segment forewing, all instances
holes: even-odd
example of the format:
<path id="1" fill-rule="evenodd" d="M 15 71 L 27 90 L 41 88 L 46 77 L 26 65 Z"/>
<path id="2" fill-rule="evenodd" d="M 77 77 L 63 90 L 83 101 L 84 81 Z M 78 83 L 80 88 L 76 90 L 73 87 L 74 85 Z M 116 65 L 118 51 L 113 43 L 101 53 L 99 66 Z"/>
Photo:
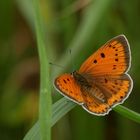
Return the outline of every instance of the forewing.
<path id="1" fill-rule="evenodd" d="M 106 74 L 121 74 L 125 72 L 129 69 L 130 65 L 130 58 L 131 56 L 130 51 L 129 44 L 125 36 L 124 35 L 120 35 L 116 37 L 109 41 L 99 49 L 86 60 L 82 65 L 79 70 L 80 73 L 85 73 L 92 74 L 92 76 L 98 76 Z"/>
<path id="2" fill-rule="evenodd" d="M 72 75 L 70 74 L 64 74 L 55 79 L 54 85 L 55 87 L 60 93 L 68 98 L 73 101 L 79 104 L 82 104 L 83 103 L 83 99 L 81 91 L 79 86 L 76 82 Z"/>

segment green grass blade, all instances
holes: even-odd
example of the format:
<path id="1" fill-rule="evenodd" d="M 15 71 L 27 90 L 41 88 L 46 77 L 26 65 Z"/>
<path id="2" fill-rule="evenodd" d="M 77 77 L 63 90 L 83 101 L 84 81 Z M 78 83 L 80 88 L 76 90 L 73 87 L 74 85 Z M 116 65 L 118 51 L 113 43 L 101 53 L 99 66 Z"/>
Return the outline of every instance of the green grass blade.
<path id="1" fill-rule="evenodd" d="M 31 1 L 27 0 L 21 1 L 22 0 L 17 0 L 15 1 L 18 8 L 22 13 L 22 14 L 26 20 L 28 24 L 29 24 L 31 29 L 34 31 L 36 29 L 32 28 L 35 26 L 33 26 L 34 20 L 33 12 L 32 1 L 30 0 Z"/>
<path id="2" fill-rule="evenodd" d="M 51 116 L 52 118 L 51 111 L 51 89 L 50 76 L 49 65 L 47 55 L 47 51 L 48 47 L 46 48 L 44 41 L 45 38 L 44 35 L 42 27 L 42 21 L 40 11 L 40 9 L 39 4 L 40 6 L 39 0 L 34 0 L 34 4 L 33 2 L 34 7 L 35 19 L 34 18 L 36 31 L 37 37 L 38 48 L 40 63 L 40 95 L 39 112 L 39 122 L 41 130 L 40 134 L 41 138 L 41 139 L 46 140 L 51 140 Z"/>
<path id="3" fill-rule="evenodd" d="M 52 126 L 61 118 L 73 108 L 77 105 L 76 104 L 70 101 L 65 98 L 61 98 L 61 99 L 57 101 L 57 102 L 53 104 L 52 115 L 52 119 L 51 126 Z M 35 124 L 29 131 L 24 138 L 24 140 L 40 140 L 40 129 L 39 122 L 38 120 Z"/>
<path id="4" fill-rule="evenodd" d="M 52 122 L 52 126 L 60 119 L 73 108 L 77 105 L 76 104 L 68 100 L 64 97 L 65 98 L 63 98 L 56 102 L 53 106 L 53 113 Z"/>
<path id="5" fill-rule="evenodd" d="M 123 106 L 121 105 L 119 105 L 114 108 L 112 109 L 117 112 L 123 116 L 129 119 L 138 123 L 140 123 L 140 114 Z"/>
<path id="6" fill-rule="evenodd" d="M 27 133 L 23 139 L 24 140 L 41 140 L 40 132 L 40 128 L 39 121 L 37 121 L 34 125 Z"/>
<path id="7" fill-rule="evenodd" d="M 70 101 L 68 101 L 65 97 L 58 100 L 54 105 L 53 103 L 52 122 L 51 124 L 52 126 L 61 118 L 73 108 L 74 108 L 76 104 Z M 133 111 L 121 105 L 119 105 L 112 110 L 114 110 L 123 116 L 129 119 L 138 123 L 140 123 L 140 114 Z M 24 140 L 30 140 L 28 139 L 33 140 L 31 139 L 35 140 L 39 140 L 40 138 L 40 129 L 39 122 L 37 122 L 30 130 L 25 137 Z"/>

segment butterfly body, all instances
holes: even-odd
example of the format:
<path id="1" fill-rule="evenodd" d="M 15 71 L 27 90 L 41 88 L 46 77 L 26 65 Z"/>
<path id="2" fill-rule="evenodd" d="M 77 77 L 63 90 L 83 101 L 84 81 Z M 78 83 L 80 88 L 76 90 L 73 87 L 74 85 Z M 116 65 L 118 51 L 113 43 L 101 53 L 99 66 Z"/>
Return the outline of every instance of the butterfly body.
<path id="1" fill-rule="evenodd" d="M 94 77 L 91 76 L 86 74 L 81 74 L 75 71 L 72 73 L 75 80 L 80 87 L 80 89 L 83 94 L 85 93 L 86 94 L 82 96 L 86 96 L 87 93 L 88 95 L 95 98 L 101 102 L 105 102 L 106 100 L 104 94 L 100 93 L 101 94 L 96 95 L 96 91 L 93 90 L 96 88 L 95 84 L 96 80 L 95 82 Z"/>
<path id="2" fill-rule="evenodd" d="M 109 41 L 94 53 L 83 63 L 78 71 L 75 71 L 70 74 L 63 74 L 56 78 L 54 83 L 55 87 L 61 94 L 65 96 L 69 99 L 75 102 L 80 105 L 87 111 L 92 114 L 99 115 L 104 115 L 108 114 L 111 109 L 115 106 L 124 102 L 129 95 L 131 91 L 133 86 L 133 82 L 131 78 L 127 72 L 129 70 L 131 61 L 131 54 L 128 41 L 124 35 L 119 35 Z"/>

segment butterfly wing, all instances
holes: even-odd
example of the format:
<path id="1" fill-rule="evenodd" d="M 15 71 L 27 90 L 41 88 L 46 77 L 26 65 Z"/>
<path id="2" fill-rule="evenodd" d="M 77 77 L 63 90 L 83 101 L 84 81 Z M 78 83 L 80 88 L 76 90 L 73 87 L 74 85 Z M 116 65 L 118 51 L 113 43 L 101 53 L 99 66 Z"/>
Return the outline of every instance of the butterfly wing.
<path id="1" fill-rule="evenodd" d="M 108 113 L 111 109 L 113 107 L 124 102 L 126 100 L 130 93 L 132 89 L 133 83 L 132 85 L 132 81 L 129 75 L 125 74 L 124 75 L 118 76 L 114 76 L 110 77 L 110 76 L 103 77 L 99 77 L 95 80 L 95 78 L 93 81 L 97 81 L 92 83 L 92 91 L 85 91 L 85 94 L 83 91 L 83 96 L 85 103 L 83 104 L 83 108 L 89 112 L 89 113 L 97 115 L 104 115 L 108 114 Z"/>
<path id="2" fill-rule="evenodd" d="M 64 74 L 59 77 L 55 79 L 54 85 L 57 90 L 63 95 L 69 99 L 81 105 L 82 105 L 83 108 L 87 111 L 92 114 L 100 115 L 104 115 L 108 113 L 110 109 L 109 105 L 105 104 L 107 103 L 103 104 L 98 98 L 92 98 L 94 97 L 87 93 L 86 94 L 86 90 L 85 92 L 81 92 L 81 88 L 77 83 L 74 78 L 73 75 L 69 74 Z M 97 96 L 102 94 L 99 88 L 94 87 L 93 91 Z"/>
<path id="3" fill-rule="evenodd" d="M 92 114 L 100 116 L 103 115 L 108 114 L 109 110 L 110 112 L 110 106 L 103 100 L 105 99 L 103 95 L 103 93 L 100 89 L 95 86 L 95 87 L 90 90 L 91 94 L 89 94 L 89 91 L 84 91 L 83 94 L 84 101 L 85 101 L 83 105 L 82 106 L 85 110 Z"/>
<path id="4" fill-rule="evenodd" d="M 86 96 L 84 96 L 84 100 L 87 102 L 83 105 L 83 108 L 87 110 L 89 112 L 98 115 L 105 115 L 112 109 L 110 108 L 114 106 L 121 103 L 127 98 L 131 91 L 133 86 L 133 82 L 130 76 L 126 73 L 128 70 L 130 66 L 131 57 L 129 45 L 127 40 L 125 36 L 121 35 L 116 37 L 109 41 L 104 45 L 96 52 L 87 59 L 82 65 L 79 70 L 79 72 L 94 88 L 99 89 L 96 92 L 97 96 L 100 96 L 102 92 L 103 97 L 106 99 L 106 102 L 102 102 L 93 97 L 90 96 L 88 92 Z M 98 106 L 94 105 L 98 103 Z"/>
<path id="5" fill-rule="evenodd" d="M 68 74 L 64 74 L 55 79 L 54 85 L 55 87 L 60 93 L 68 98 L 73 101 L 79 104 L 81 104 L 85 101 L 83 101 L 83 97 L 81 92 L 80 87 L 75 80 L 73 76 L 74 75 Z"/>
<path id="6" fill-rule="evenodd" d="M 124 74 L 122 75 L 116 75 L 110 76 L 110 75 L 103 77 L 96 77 L 96 86 L 102 91 L 104 95 L 107 100 L 107 104 L 111 107 L 121 103 L 125 100 L 126 100 L 130 93 L 132 89 L 133 85 L 133 83 L 131 78 L 128 74 Z"/>
<path id="7" fill-rule="evenodd" d="M 82 65 L 79 70 L 80 73 L 85 73 L 92 74 L 92 76 L 99 76 L 107 74 L 120 74 L 124 73 L 129 69 L 130 65 L 130 55 L 131 57 L 129 45 L 127 40 L 125 36 L 124 35 L 120 35 L 114 38 L 109 41 L 99 49 L 86 60 Z"/>

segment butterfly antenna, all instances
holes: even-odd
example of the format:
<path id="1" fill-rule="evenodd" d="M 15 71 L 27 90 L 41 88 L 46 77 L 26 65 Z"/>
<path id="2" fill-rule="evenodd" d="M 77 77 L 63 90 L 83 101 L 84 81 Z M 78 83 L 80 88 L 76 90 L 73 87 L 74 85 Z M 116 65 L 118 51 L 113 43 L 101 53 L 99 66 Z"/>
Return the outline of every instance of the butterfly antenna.
<path id="1" fill-rule="evenodd" d="M 64 67 L 60 65 L 49 62 L 50 65 L 59 67 L 64 69 Z"/>

